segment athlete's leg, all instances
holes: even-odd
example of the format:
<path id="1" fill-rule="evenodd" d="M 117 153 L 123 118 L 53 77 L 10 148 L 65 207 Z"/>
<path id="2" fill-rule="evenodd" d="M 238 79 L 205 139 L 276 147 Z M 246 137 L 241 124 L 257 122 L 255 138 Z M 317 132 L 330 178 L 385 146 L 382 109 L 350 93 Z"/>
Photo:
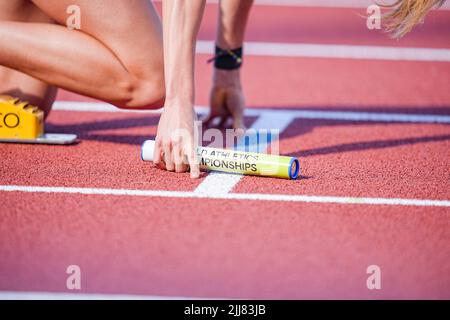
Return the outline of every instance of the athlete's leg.
<path id="1" fill-rule="evenodd" d="M 38 23 L 0 22 L 0 37 L 5 45 L 0 46 L 0 64 L 21 71 L 58 87 L 110 102 L 120 107 L 129 108 L 150 108 L 161 107 L 164 101 L 164 93 L 163 50 L 161 24 L 158 15 L 149 0 L 116 0 L 112 2 L 108 0 L 33 0 L 34 4 L 50 17 L 56 21 L 58 25 Z M 65 25 L 68 16 L 67 9 L 70 5 L 77 5 L 81 11 L 81 31 L 69 30 Z"/>
<path id="2" fill-rule="evenodd" d="M 0 67 L 0 95 L 10 95 L 38 106 L 47 114 L 50 110 L 56 94 L 56 88 L 23 73 L 4 67 Z M 38 8 L 34 4 L 28 0 L 0 0 L 0 21 L 40 22 L 45 23 L 53 23 L 52 19 L 48 17 Z M 3 42 L 2 45 L 8 45 Z"/>

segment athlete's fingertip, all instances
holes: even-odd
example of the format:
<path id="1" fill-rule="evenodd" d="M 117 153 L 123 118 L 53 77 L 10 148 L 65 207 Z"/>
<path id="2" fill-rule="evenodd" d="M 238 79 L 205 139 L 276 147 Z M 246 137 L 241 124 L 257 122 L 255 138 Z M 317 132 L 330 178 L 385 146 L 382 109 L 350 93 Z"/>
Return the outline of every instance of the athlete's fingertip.
<path id="1" fill-rule="evenodd" d="M 199 166 L 197 165 L 193 165 L 195 166 L 191 166 L 190 175 L 190 176 L 192 179 L 196 179 L 200 177 L 200 173 Z"/>

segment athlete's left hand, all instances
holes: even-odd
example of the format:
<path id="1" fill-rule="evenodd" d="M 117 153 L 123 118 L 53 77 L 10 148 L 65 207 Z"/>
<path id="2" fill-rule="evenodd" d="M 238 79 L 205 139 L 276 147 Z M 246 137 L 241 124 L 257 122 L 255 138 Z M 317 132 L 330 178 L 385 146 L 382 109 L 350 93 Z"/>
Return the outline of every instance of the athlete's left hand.
<path id="1" fill-rule="evenodd" d="M 214 69 L 213 86 L 210 95 L 210 114 L 203 120 L 205 125 L 208 127 L 212 126 L 215 119 L 219 118 L 219 123 L 215 126 L 222 128 L 226 127 L 230 120 L 232 124 L 231 126 L 235 129 L 245 131 L 244 117 L 245 101 L 240 79 L 240 70 L 224 70 Z"/>

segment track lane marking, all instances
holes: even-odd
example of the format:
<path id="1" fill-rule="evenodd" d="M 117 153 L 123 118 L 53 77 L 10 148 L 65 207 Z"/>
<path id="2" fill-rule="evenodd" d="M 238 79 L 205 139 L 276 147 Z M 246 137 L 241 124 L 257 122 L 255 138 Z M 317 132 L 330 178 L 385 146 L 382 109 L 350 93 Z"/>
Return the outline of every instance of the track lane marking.
<path id="1" fill-rule="evenodd" d="M 194 191 L 196 193 L 210 195 L 216 195 L 230 193 L 243 177 L 244 175 L 215 172 L 210 173 Z M 275 113 L 261 113 L 261 114 L 254 124 L 252 125 L 251 129 L 258 130 L 266 130 L 270 129 L 279 130 L 280 133 L 285 130 L 292 122 L 294 118 Z M 261 144 L 257 146 L 260 153 L 265 153 L 269 145 L 263 145 Z M 240 139 L 236 147 L 237 150 L 242 149 L 244 145 L 244 140 Z"/>
<path id="2" fill-rule="evenodd" d="M 450 49 L 438 48 L 400 47 L 379 46 L 357 45 L 319 44 L 289 43 L 261 42 L 245 42 L 245 54 L 257 56 L 320 58 L 349 59 L 379 60 L 406 61 L 450 62 Z M 197 53 L 202 54 L 212 54 L 214 48 L 215 42 L 201 40 L 197 42 Z"/>
<path id="3" fill-rule="evenodd" d="M 152 190 L 124 189 L 97 188 L 61 187 L 26 186 L 11 185 L 0 185 L 0 192 L 50 193 L 94 195 L 128 196 L 151 197 L 176 198 L 208 199 L 229 200 L 269 201 L 282 202 L 319 203 L 351 205 L 357 204 L 364 205 L 380 205 L 403 206 L 443 207 L 450 207 L 450 200 L 416 199 L 394 198 L 345 197 L 335 196 L 292 195 L 274 194 L 263 194 L 251 193 L 247 194 L 241 193 L 224 193 L 212 194 L 198 193 L 190 191 L 174 191 Z"/>
<path id="4" fill-rule="evenodd" d="M 371 0 L 255 0 L 256 5 L 286 6 L 299 7 L 317 7 L 340 8 L 366 8 L 371 5 L 378 3 L 391 3 L 391 1 L 381 0 L 383 1 Z M 447 10 L 450 8 L 450 4 L 446 1 L 439 10 Z M 219 0 L 206 0 L 210 3 L 217 3 Z"/>
<path id="5" fill-rule="evenodd" d="M 267 6 L 284 7 L 286 6 L 291 7 L 314 7 L 337 8 L 366 8 L 371 5 L 378 1 L 372 0 L 308 0 L 255 0 L 254 4 L 257 5 Z M 448 10 L 450 7 L 450 3 L 444 3 L 442 7 L 438 10 Z M 219 0 L 207 0 L 207 4 L 217 4 Z M 151 0 L 156 3 L 160 3 L 162 0 Z M 383 4 L 383 1 L 379 2 Z"/>
<path id="6" fill-rule="evenodd" d="M 375 112 L 339 111 L 299 110 L 260 108 L 248 108 L 244 111 L 246 116 L 260 116 L 264 115 L 286 117 L 309 119 L 326 120 L 356 121 L 367 122 L 393 122 L 416 123 L 441 123 L 446 124 L 450 123 L 450 115 L 418 114 L 384 113 Z M 61 111 L 90 112 L 104 112 L 113 113 L 117 112 L 124 113 L 158 114 L 162 113 L 162 109 L 156 110 L 127 110 L 119 109 L 109 104 L 101 102 L 60 101 L 56 101 L 52 110 Z M 206 114 L 209 109 L 207 106 L 196 106 L 196 112 L 200 114 Z"/>

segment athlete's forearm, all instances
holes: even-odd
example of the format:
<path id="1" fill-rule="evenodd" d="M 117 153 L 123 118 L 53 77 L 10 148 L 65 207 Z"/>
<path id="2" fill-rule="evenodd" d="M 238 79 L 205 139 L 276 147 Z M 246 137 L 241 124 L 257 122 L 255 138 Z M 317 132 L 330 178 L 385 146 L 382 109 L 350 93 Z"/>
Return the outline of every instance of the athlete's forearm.
<path id="1" fill-rule="evenodd" d="M 222 0 L 220 2 L 220 15 L 218 24 L 216 44 L 223 49 L 235 49 L 242 46 L 249 14 L 254 0 L 242 0 L 238 1 Z"/>
<path id="2" fill-rule="evenodd" d="M 245 32 L 248 19 L 253 0 L 243 0 L 239 1 L 225 0 L 220 0 L 220 10 L 217 28 L 216 45 L 220 48 L 216 48 L 216 52 L 213 76 L 213 85 L 210 96 L 210 102 L 211 110 L 209 115 L 205 122 L 207 126 L 212 125 L 220 127 L 226 127 L 228 123 L 229 118 L 233 118 L 233 129 L 245 130 L 244 117 L 245 100 L 241 84 L 240 75 L 240 68 L 242 64 L 242 51 L 236 50 L 243 46 Z M 234 56 L 226 52 L 229 50 L 234 50 Z M 216 118 L 221 119 L 217 124 L 213 124 Z"/>
<path id="3" fill-rule="evenodd" d="M 195 47 L 197 35 L 201 20 L 204 12 L 205 0 L 189 0 L 181 1 L 165 0 L 163 3 L 163 22 L 164 44 L 164 59 L 165 73 L 166 95 L 166 107 L 175 104 L 194 104 L 194 94 L 195 90 L 194 81 L 195 53 Z"/>

